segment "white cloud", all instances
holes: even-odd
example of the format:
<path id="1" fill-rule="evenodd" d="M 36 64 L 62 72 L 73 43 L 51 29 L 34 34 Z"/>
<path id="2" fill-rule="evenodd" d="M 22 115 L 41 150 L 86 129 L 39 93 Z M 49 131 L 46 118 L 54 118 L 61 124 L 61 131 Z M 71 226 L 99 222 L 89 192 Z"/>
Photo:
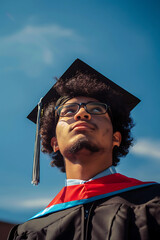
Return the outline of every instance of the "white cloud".
<path id="1" fill-rule="evenodd" d="M 43 53 L 43 59 L 46 64 L 52 64 L 53 60 L 53 57 L 51 51 L 48 49 L 46 49 Z"/>
<path id="2" fill-rule="evenodd" d="M 19 203 L 19 207 L 24 208 L 29 208 L 27 209 L 34 208 L 44 208 L 50 203 L 51 199 L 47 198 L 39 198 L 37 199 L 32 199 L 24 200 Z"/>
<path id="3" fill-rule="evenodd" d="M 71 38 L 77 35 L 70 29 L 66 29 L 57 25 L 50 25 L 48 26 L 27 26 L 23 29 L 20 31 L 12 35 L 5 38 L 5 41 L 21 43 L 34 43 L 39 44 L 39 42 L 43 40 L 44 42 L 47 41 L 46 36 L 54 38 L 64 37 Z"/>
<path id="4" fill-rule="evenodd" d="M 62 27 L 58 25 L 52 24 L 53 25 L 39 26 L 35 26 L 29 25 L 25 27 L 19 31 L 11 35 L 0 38 L 0 62 L 3 70 L 9 71 L 13 71 L 18 70 L 23 71 L 29 75 L 34 76 L 39 76 L 42 70 L 46 69 L 46 66 L 50 66 L 54 64 L 59 56 L 65 55 L 69 52 L 78 51 L 80 52 L 81 41 L 82 39 L 71 29 Z M 76 48 L 78 44 L 79 48 Z"/>
<path id="5" fill-rule="evenodd" d="M 151 158 L 151 159 L 160 160 L 160 140 L 158 141 L 153 140 L 149 139 L 139 139 L 135 145 L 131 148 L 130 152 L 137 155 L 140 155 Z"/>
<path id="6" fill-rule="evenodd" d="M 29 210 L 30 209 L 42 209 L 46 207 L 51 201 L 53 199 L 47 198 L 42 198 L 44 197 L 38 198 L 23 199 L 21 196 L 18 199 L 13 197 L 11 203 L 7 198 L 3 197 L 0 201 L 0 204 L 3 209 L 14 209 L 18 210 L 23 209 Z"/>

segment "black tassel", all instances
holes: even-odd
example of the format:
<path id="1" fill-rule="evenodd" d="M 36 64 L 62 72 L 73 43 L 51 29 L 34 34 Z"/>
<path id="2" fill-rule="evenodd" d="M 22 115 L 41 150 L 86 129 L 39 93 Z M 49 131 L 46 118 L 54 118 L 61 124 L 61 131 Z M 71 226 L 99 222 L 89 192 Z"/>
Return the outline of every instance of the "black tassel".
<path id="1" fill-rule="evenodd" d="M 33 165 L 32 180 L 32 184 L 37 186 L 40 181 L 40 132 L 39 134 L 40 126 L 40 122 L 42 107 L 42 98 L 41 98 L 38 104 L 38 109 L 36 127 L 36 136 L 35 141 L 34 156 Z"/>

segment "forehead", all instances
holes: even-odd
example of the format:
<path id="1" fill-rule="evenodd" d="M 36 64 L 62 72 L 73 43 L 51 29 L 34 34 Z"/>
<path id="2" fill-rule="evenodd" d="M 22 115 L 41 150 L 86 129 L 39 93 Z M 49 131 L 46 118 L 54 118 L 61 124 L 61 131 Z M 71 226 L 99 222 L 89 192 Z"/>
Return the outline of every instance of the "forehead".
<path id="1" fill-rule="evenodd" d="M 70 99 L 66 102 L 64 103 L 80 103 L 95 102 L 99 102 L 97 99 L 83 96 L 77 96 L 79 97 L 75 97 Z"/>

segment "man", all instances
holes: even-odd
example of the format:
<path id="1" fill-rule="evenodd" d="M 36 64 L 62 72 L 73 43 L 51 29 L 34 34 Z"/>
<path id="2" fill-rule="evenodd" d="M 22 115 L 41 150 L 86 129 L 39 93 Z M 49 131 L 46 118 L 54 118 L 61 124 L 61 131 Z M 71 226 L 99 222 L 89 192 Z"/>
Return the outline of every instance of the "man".
<path id="1" fill-rule="evenodd" d="M 115 168 L 121 157 L 127 155 L 129 147 L 132 143 L 132 139 L 130 130 L 134 125 L 130 116 L 130 111 L 138 104 L 139 100 L 81 61 L 77 59 L 42 100 L 44 107 L 40 131 L 42 142 L 42 151 L 51 154 L 52 158 L 52 165 L 58 167 L 62 172 L 66 172 L 67 184 L 47 207 L 27 222 L 14 228 L 11 233 L 9 239 L 60 239 L 75 240 L 86 239 L 84 240 L 107 239 L 117 240 L 126 239 L 140 239 L 144 240 L 151 239 L 159 239 L 160 235 L 160 185 L 153 182 L 144 182 L 126 177 L 120 174 L 116 173 Z M 35 108 L 29 116 L 29 119 L 35 122 Z"/>

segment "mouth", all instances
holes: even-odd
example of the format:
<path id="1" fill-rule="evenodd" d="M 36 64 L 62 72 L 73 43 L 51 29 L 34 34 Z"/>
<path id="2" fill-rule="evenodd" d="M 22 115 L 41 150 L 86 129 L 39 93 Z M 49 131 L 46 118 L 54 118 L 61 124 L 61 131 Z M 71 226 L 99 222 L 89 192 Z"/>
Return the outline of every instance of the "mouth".
<path id="1" fill-rule="evenodd" d="M 78 123 L 74 124 L 71 128 L 71 130 L 86 130 L 90 129 L 91 130 L 95 130 L 95 126 L 91 125 L 93 124 L 89 124 L 85 122 L 83 123 Z"/>

